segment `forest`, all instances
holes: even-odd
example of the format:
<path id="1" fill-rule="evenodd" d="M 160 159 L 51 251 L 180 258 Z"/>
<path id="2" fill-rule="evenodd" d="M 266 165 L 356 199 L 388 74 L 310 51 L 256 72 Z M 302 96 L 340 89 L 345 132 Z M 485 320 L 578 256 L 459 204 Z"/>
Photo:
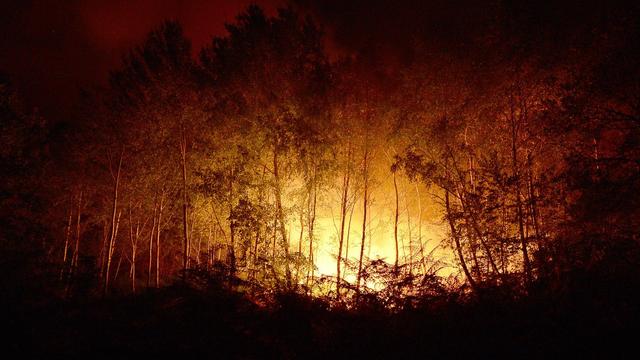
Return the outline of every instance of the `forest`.
<path id="1" fill-rule="evenodd" d="M 415 30 L 379 30 L 363 35 L 349 26 L 364 22 L 350 16 L 331 18 L 341 2 L 296 1 L 271 13 L 251 4 L 201 49 L 194 48 L 178 20 L 166 20 L 126 53 L 105 84 L 84 89 L 66 118 L 53 120 L 24 101 L 9 72 L 0 76 L 0 286 L 7 350 L 53 354 L 120 353 L 130 356 L 169 352 L 227 358 L 479 357 L 576 357 L 583 352 L 606 358 L 633 345 L 623 339 L 634 332 L 640 319 L 640 28 L 638 4 L 608 3 L 582 7 L 575 2 L 521 4 L 502 0 L 438 11 L 422 23 L 403 25 Z M 355 1 L 349 9 L 384 13 L 385 3 Z M 436 29 L 449 24 L 455 29 L 439 36 Z M 408 9 L 424 10 L 411 1 Z"/>

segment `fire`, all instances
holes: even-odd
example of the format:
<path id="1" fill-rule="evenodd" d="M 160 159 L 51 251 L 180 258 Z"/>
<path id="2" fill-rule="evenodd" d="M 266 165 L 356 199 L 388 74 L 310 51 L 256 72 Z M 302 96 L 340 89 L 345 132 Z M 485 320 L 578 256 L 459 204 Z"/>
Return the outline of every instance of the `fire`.
<path id="1" fill-rule="evenodd" d="M 451 264 L 453 260 L 450 251 L 443 248 L 441 243 L 446 235 L 446 230 L 438 217 L 437 206 L 427 189 L 420 190 L 419 185 L 404 180 L 400 185 L 399 204 L 398 239 L 399 244 L 398 261 L 400 265 L 411 263 L 415 273 L 422 271 L 421 256 L 434 255 L 428 261 L 436 259 L 445 264 Z M 366 232 L 364 248 L 364 260 L 382 260 L 392 267 L 396 260 L 394 226 L 395 198 L 392 181 L 378 181 L 372 192 L 368 209 Z M 340 230 L 340 200 L 338 192 L 329 193 L 319 208 L 314 228 L 314 254 L 315 276 L 337 277 L 337 264 Z M 362 239 L 363 201 L 356 196 L 347 215 L 342 253 L 341 279 L 355 285 L 357 273 L 345 266 L 345 260 L 353 265 L 358 263 Z M 291 240 L 290 251 L 296 251 L 301 248 L 303 254 L 307 255 L 309 243 L 307 230 L 303 228 L 302 245 L 299 244 L 300 222 L 291 217 L 288 226 Z M 453 266 L 443 266 L 436 272 L 440 275 L 446 276 L 456 271 Z M 382 284 L 375 283 L 365 284 L 372 288 L 380 288 Z"/>

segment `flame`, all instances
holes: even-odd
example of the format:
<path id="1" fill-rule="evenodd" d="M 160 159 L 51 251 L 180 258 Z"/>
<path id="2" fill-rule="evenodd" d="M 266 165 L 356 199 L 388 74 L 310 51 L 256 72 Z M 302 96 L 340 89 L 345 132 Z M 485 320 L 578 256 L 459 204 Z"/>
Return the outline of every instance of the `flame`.
<path id="1" fill-rule="evenodd" d="M 414 271 L 420 271 L 420 245 L 424 255 L 432 254 L 436 259 L 445 263 L 452 263 L 452 254 L 439 246 L 446 233 L 445 227 L 441 222 L 437 207 L 427 190 L 417 191 L 419 185 L 413 184 L 406 180 L 402 180 L 399 193 L 399 206 L 398 239 L 399 244 L 398 261 L 400 265 L 412 262 Z M 372 188 L 368 210 L 365 241 L 364 258 L 374 260 L 380 259 L 392 266 L 395 262 L 395 239 L 394 235 L 395 195 L 392 183 L 381 181 Z M 340 196 L 338 190 L 328 194 L 319 206 L 314 227 L 314 253 L 315 275 L 335 278 L 337 274 L 337 262 L 341 219 L 340 212 Z M 360 194 L 360 199 L 356 196 L 353 209 L 347 212 L 342 253 L 342 257 L 352 263 L 358 263 L 362 241 L 363 202 Z M 299 244 L 300 222 L 292 216 L 289 220 L 288 229 L 292 235 L 291 250 L 297 251 Z M 342 260 L 341 277 L 353 285 L 356 281 L 356 272 L 346 269 Z M 302 244 L 303 254 L 307 256 L 309 243 L 307 229 L 303 229 Z M 446 276 L 457 270 L 452 266 L 439 269 L 438 275 Z M 372 288 L 380 288 L 382 284 L 372 283 L 366 285 Z"/>

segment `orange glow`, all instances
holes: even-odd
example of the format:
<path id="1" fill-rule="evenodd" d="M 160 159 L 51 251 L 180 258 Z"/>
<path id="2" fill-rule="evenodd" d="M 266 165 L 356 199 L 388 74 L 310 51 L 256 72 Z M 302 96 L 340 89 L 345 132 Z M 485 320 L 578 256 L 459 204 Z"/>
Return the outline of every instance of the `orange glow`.
<path id="1" fill-rule="evenodd" d="M 444 265 L 438 267 L 437 274 L 441 276 L 448 276 L 458 272 L 452 251 L 444 247 L 442 242 L 446 235 L 446 228 L 441 219 L 441 210 L 436 203 L 430 190 L 403 177 L 398 180 L 399 188 L 399 219 L 398 223 L 399 265 L 412 263 L 413 274 L 422 272 L 420 248 L 421 241 L 424 256 L 433 255 L 429 262 L 436 260 Z M 391 266 L 395 263 L 395 251 L 394 228 L 395 197 L 389 163 L 385 161 L 377 161 L 372 172 L 370 195 L 370 205 L 368 209 L 367 232 L 365 241 L 364 258 L 374 260 L 381 259 Z M 340 184 L 337 180 L 333 188 L 326 192 L 318 207 L 314 230 L 314 263 L 316 267 L 315 275 L 335 278 L 337 271 L 337 261 L 340 218 Z M 353 211 L 349 209 L 345 223 L 344 246 L 342 252 L 344 260 L 347 255 L 349 262 L 357 264 L 362 238 L 363 201 L 360 189 L 355 189 L 356 194 Z M 288 219 L 287 229 L 290 235 L 290 252 L 297 252 L 300 232 L 300 221 L 292 214 Z M 344 281 L 355 284 L 357 273 L 347 269 L 343 261 L 341 275 Z M 308 233 L 305 227 L 302 238 L 302 252 L 306 257 L 308 250 Z M 383 284 L 372 282 L 365 285 L 378 290 Z M 290 202 L 283 205 L 293 207 L 296 203 Z"/>

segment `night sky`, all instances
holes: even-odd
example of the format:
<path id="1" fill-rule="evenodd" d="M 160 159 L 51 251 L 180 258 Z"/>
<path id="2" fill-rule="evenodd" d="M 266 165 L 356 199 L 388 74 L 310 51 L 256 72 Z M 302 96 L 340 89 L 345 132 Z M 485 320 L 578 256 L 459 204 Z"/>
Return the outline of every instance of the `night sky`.
<path id="1" fill-rule="evenodd" d="M 9 78 L 30 106 L 38 107 L 43 114 L 53 119 L 61 120 L 71 112 L 81 89 L 104 85 L 109 71 L 117 68 L 123 55 L 141 42 L 147 33 L 167 19 L 175 19 L 182 23 L 187 37 L 192 41 L 194 55 L 215 36 L 225 35 L 224 25 L 253 2 L 264 8 L 267 14 L 273 15 L 278 7 L 286 5 L 286 0 L 197 0 L 191 1 L 169 0 L 98 0 L 76 1 L 35 0 L 31 1 L 4 1 L 0 6 L 0 72 Z M 466 59 L 480 52 L 492 52 L 495 42 L 485 34 L 501 33 L 506 37 L 499 41 L 504 47 L 517 42 L 519 50 L 530 50 L 539 54 L 565 56 L 557 49 L 588 48 L 593 41 L 589 36 L 594 28 L 625 15 L 632 3 L 572 0 L 559 2 L 548 0 L 531 3 L 465 0 L 443 1 L 326 0 L 293 0 L 293 6 L 314 18 L 325 32 L 329 55 L 359 54 L 370 57 L 372 61 L 388 61 L 394 67 L 402 66 L 402 62 L 411 60 L 412 52 L 418 42 L 437 53 L 446 53 L 460 59 Z"/>
<path id="2" fill-rule="evenodd" d="M 109 70 L 116 68 L 124 54 L 143 40 L 147 33 L 167 19 L 175 19 L 182 23 L 195 51 L 210 41 L 212 36 L 225 34 L 224 23 L 232 20 L 251 3 L 257 3 L 269 13 L 274 13 L 277 6 L 281 1 L 275 0 L 250 1 L 246 0 L 200 0 L 192 1 L 170 0 L 97 0 L 75 1 L 39 0 L 29 1 L 6 1 L 0 1 L 0 72 L 7 76 L 31 106 L 37 106 L 45 116 L 60 119 L 67 115 L 77 99 L 79 89 L 88 88 L 105 83 Z"/>

